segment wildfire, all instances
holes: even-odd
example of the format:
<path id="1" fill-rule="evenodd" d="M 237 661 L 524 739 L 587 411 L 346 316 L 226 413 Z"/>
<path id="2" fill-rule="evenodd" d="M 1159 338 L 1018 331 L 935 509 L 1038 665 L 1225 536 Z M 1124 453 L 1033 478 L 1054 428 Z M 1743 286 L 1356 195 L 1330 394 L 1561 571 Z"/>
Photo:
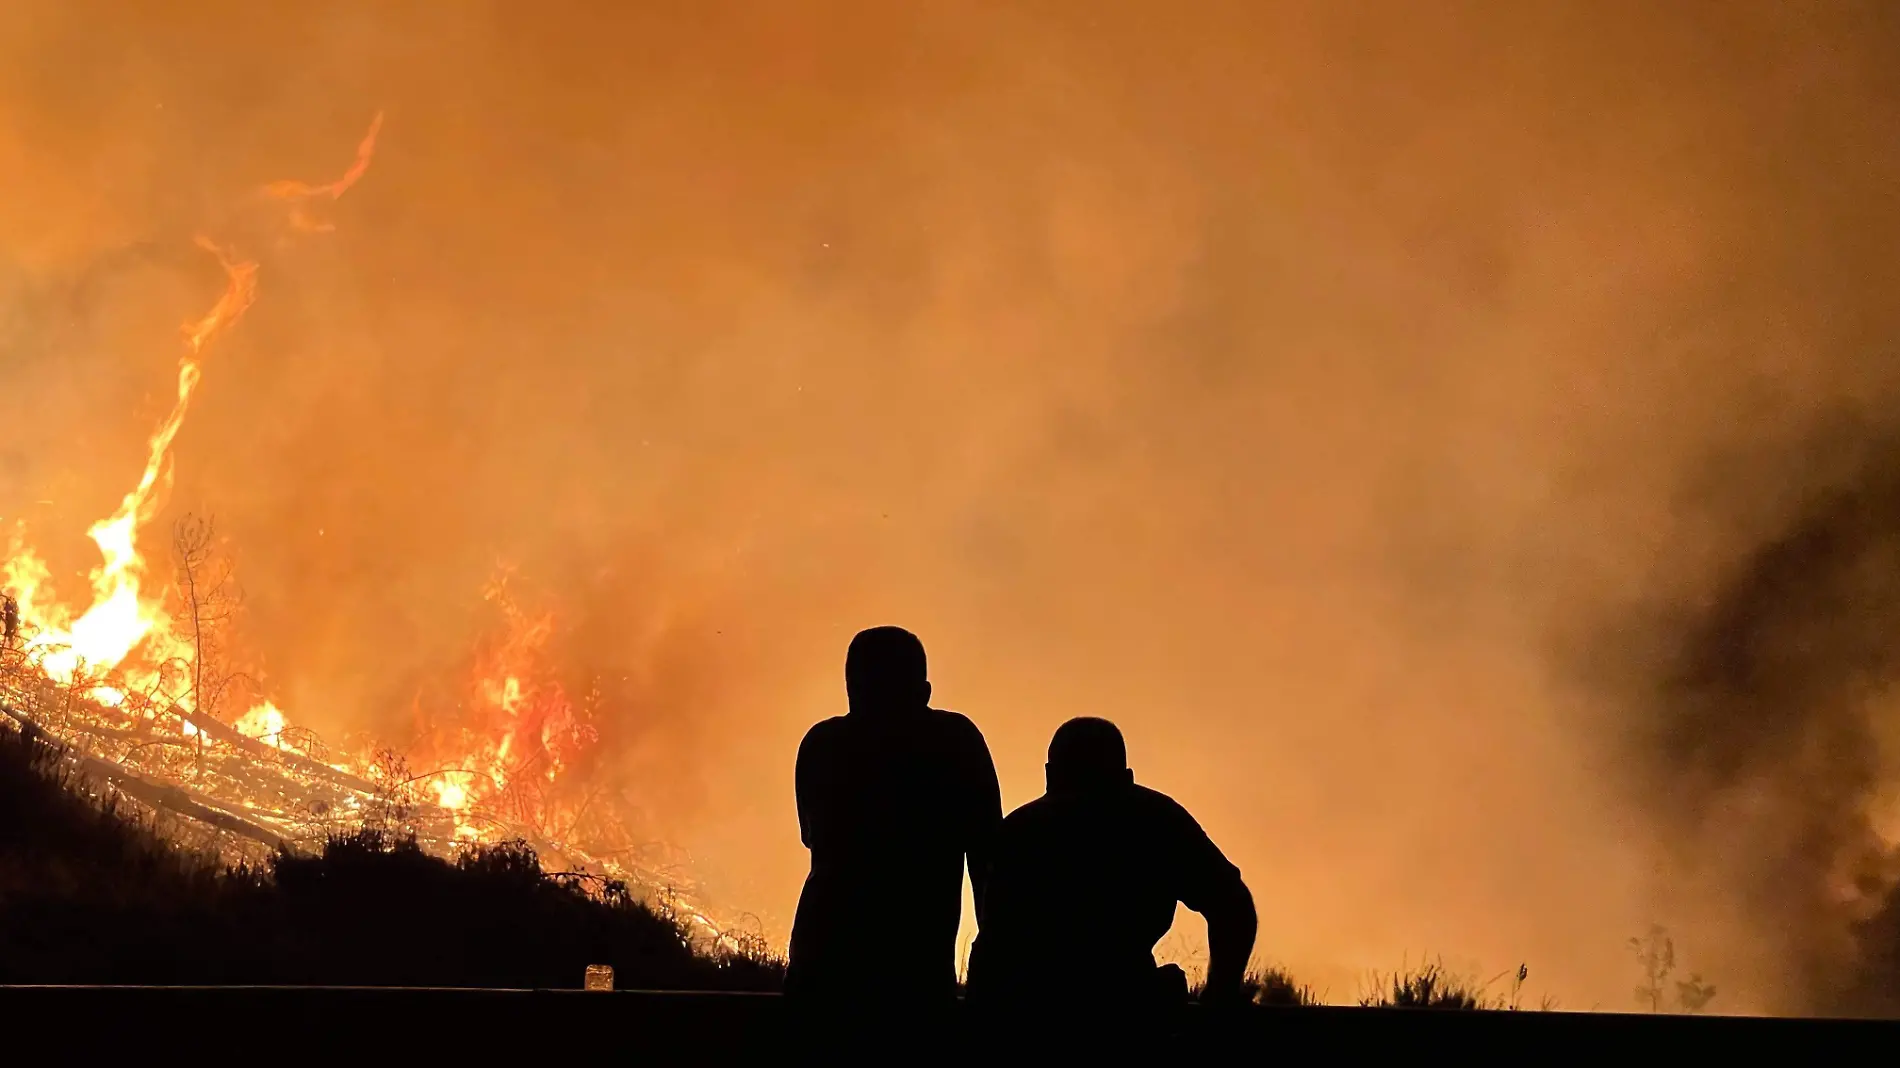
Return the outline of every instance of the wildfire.
<path id="1" fill-rule="evenodd" d="M 89 699 L 108 708 L 122 709 L 134 693 L 141 697 L 140 719 L 156 720 L 162 712 L 177 720 L 183 737 L 201 738 L 205 726 L 192 720 L 202 695 L 178 682 L 196 675 L 189 670 L 198 650 L 173 631 L 163 592 L 151 597 L 144 588 L 147 566 L 138 546 L 141 534 L 161 508 L 172 481 L 173 445 L 186 420 L 203 374 L 203 361 L 211 343 L 235 325 L 256 299 L 258 264 L 202 234 L 194 243 L 217 259 L 226 277 L 225 289 L 204 315 L 181 326 L 184 344 L 178 363 L 176 393 L 171 409 L 149 438 L 146 460 L 138 480 L 111 515 L 91 525 L 87 534 L 101 552 L 101 563 L 90 572 L 91 604 L 77 615 L 50 595 L 50 572 L 39 556 L 16 535 L 0 575 L 17 608 L 25 640 L 19 650 L 6 650 L 40 679 L 78 689 Z M 368 167 L 382 116 L 379 112 L 344 178 L 323 188 L 277 182 L 264 191 L 278 197 L 340 196 Z"/>
<path id="2" fill-rule="evenodd" d="M 237 719 L 233 725 L 240 734 L 276 748 L 284 748 L 283 736 L 288 724 L 283 712 L 271 701 L 263 701 Z"/>
<path id="3" fill-rule="evenodd" d="M 150 590 L 139 538 L 161 509 L 172 482 L 173 444 L 184 425 L 211 345 L 241 319 L 257 297 L 258 263 L 202 235 L 196 245 L 217 258 L 227 283 L 207 313 L 184 325 L 175 403 L 151 436 L 140 478 L 113 513 L 88 529 L 102 561 L 90 574 L 91 602 L 78 613 L 54 597 L 50 570 L 16 529 L 0 569 L 0 581 L 18 607 L 20 639 L 0 652 L 0 712 L 60 737 L 85 769 L 113 782 L 124 794 L 216 830 L 222 841 L 276 846 L 320 842 L 325 835 L 374 819 L 433 848 L 525 837 L 553 862 L 647 886 L 677 885 L 677 880 L 648 877 L 628 861 L 637 843 L 616 818 L 614 803 L 575 789 L 564 774 L 595 739 L 592 692 L 576 702 L 549 662 L 554 616 L 522 610 L 509 591 L 506 571 L 483 592 L 504 625 L 470 657 L 466 685 L 450 707 L 419 707 L 421 739 L 411 754 L 423 770 L 373 744 L 349 754 L 333 754 L 264 695 L 227 723 L 209 688 L 201 693 L 200 648 L 174 620 L 172 589 Z M 384 117 L 377 113 L 345 174 L 332 183 L 273 182 L 260 194 L 289 204 L 287 227 L 304 234 L 331 230 L 304 210 L 311 200 L 337 200 L 368 172 Z M 664 903 L 719 937 L 717 927 L 674 894 Z"/>
<path id="4" fill-rule="evenodd" d="M 584 704 L 578 708 L 548 664 L 547 647 L 554 632 L 553 614 L 524 612 L 509 592 L 506 570 L 484 589 L 484 596 L 499 612 L 503 621 L 498 636 L 479 646 L 471 659 L 467 686 L 450 708 L 418 706 L 416 710 L 421 739 L 414 753 L 435 767 L 428 782 L 440 806 L 457 813 L 459 837 L 482 837 L 468 820 L 478 818 L 534 828 L 551 840 L 567 836 L 581 820 L 585 803 L 568 796 L 562 774 L 578 754 L 598 737 Z"/>
<path id="5" fill-rule="evenodd" d="M 141 643 L 151 639 L 160 661 L 178 653 L 168 629 L 169 618 L 160 601 L 140 596 L 145 565 L 138 549 L 138 534 L 154 514 L 171 479 L 171 447 L 184 422 L 202 375 L 202 357 L 209 342 L 241 317 L 254 300 L 257 266 L 201 236 L 196 243 L 217 257 L 226 274 L 227 286 L 215 305 L 200 319 L 182 326 L 187 346 L 179 362 L 177 392 L 173 407 L 149 440 L 147 460 L 138 483 L 124 498 L 114 514 L 93 524 L 87 534 L 101 552 L 102 564 L 91 573 L 93 604 L 67 627 L 65 613 L 55 604 L 43 603 L 39 595 L 47 574 L 44 564 L 26 548 L 7 564 L 7 578 L 18 594 L 23 620 L 36 630 L 27 651 L 38 654 L 41 670 L 62 684 L 76 682 L 82 670 L 112 671 Z M 92 691 L 95 698 L 116 706 L 123 698 L 122 692 L 101 685 Z"/>

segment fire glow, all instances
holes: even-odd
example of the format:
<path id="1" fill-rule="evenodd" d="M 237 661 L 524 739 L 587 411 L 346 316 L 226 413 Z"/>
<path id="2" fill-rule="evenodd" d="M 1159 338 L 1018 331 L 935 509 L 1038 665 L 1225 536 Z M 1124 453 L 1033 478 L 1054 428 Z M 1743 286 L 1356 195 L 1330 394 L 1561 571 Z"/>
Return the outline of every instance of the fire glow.
<path id="1" fill-rule="evenodd" d="M 592 693 L 575 702 L 548 664 L 555 617 L 522 610 L 510 594 L 505 573 L 484 591 L 502 625 L 468 657 L 466 680 L 449 707 L 415 706 L 421 741 L 401 755 L 370 741 L 350 752 L 332 752 L 266 694 L 246 695 L 230 710 L 228 693 L 213 701 L 184 593 L 170 582 L 154 581 L 141 541 L 162 508 L 172 483 L 174 442 L 185 424 L 211 349 L 240 321 L 257 297 L 258 263 L 202 235 L 195 243 L 222 266 L 226 286 L 208 312 L 184 325 L 175 401 L 150 438 L 141 475 L 114 512 L 87 531 L 102 559 L 90 575 L 90 602 L 81 610 L 55 596 L 50 569 L 17 528 L 0 567 L 0 585 L 17 603 L 20 633 L 0 659 L 0 712 L 60 740 L 81 770 L 138 802 L 211 830 L 210 847 L 242 857 L 263 849 L 319 846 L 326 836 L 373 824 L 413 838 L 431 852 L 448 853 L 460 844 L 525 839 L 552 869 L 624 882 L 646 892 L 723 947 L 730 940 L 688 901 L 678 879 L 639 862 L 641 846 L 618 816 L 613 799 L 582 791 L 563 775 L 597 738 Z M 311 202 L 337 200 L 369 171 L 383 117 L 377 114 L 344 176 L 325 185 L 283 180 L 263 187 L 259 196 L 285 205 L 284 227 L 295 234 L 321 234 L 334 226 L 309 214 Z"/>

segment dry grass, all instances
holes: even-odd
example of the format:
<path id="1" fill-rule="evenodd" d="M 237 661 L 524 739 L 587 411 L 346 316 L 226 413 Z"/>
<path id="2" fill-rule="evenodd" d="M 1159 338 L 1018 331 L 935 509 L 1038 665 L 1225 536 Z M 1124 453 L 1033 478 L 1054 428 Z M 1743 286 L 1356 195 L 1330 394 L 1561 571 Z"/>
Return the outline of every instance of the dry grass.
<path id="1" fill-rule="evenodd" d="M 1324 1004 L 1323 996 L 1310 985 L 1297 981 L 1284 968 L 1268 967 L 1250 973 L 1244 983 L 1243 993 L 1248 1003 L 1279 1007 L 1304 1007 Z"/>

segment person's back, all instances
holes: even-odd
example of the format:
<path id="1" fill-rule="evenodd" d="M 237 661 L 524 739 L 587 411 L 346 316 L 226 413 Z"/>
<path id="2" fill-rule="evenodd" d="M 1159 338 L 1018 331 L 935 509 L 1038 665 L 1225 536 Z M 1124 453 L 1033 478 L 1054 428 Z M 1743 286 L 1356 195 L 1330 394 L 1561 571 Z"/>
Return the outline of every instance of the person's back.
<path id="1" fill-rule="evenodd" d="M 947 1002 L 955 990 L 955 946 L 966 855 L 979 902 L 984 895 L 985 849 L 1002 815 L 994 765 L 980 732 L 963 715 L 931 709 L 924 653 L 915 637 L 896 628 L 876 628 L 854 638 L 846 663 L 851 713 L 815 724 L 801 745 L 796 771 L 801 836 L 811 852 L 811 867 L 794 920 L 786 992 L 809 997 Z"/>
<path id="2" fill-rule="evenodd" d="M 1077 1006 L 1158 1005 L 1185 992 L 1167 989 L 1168 972 L 1157 969 L 1152 950 L 1170 928 L 1178 901 L 1208 918 L 1210 943 L 1209 993 L 1216 997 L 1236 994 L 1254 940 L 1255 920 L 1251 897 L 1240 876 L 1189 813 L 1167 796 L 1133 783 L 1118 730 L 1105 721 L 1089 719 L 1067 723 L 1051 744 L 1048 792 L 1005 818 L 992 853 L 991 879 L 971 963 L 971 993 L 992 1003 Z"/>

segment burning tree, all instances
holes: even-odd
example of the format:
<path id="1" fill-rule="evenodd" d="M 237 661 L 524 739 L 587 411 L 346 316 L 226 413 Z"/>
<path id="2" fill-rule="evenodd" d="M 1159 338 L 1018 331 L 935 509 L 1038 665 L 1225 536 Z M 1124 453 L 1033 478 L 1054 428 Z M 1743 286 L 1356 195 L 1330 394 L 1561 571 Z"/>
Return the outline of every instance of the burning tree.
<path id="1" fill-rule="evenodd" d="M 172 625 L 191 652 L 187 661 L 170 665 L 189 682 L 183 697 L 196 714 L 194 721 L 228 719 L 226 705 L 236 686 L 250 681 L 248 676 L 232 667 L 227 648 L 227 634 L 239 605 L 240 593 L 233 579 L 229 558 L 216 550 L 214 525 L 210 519 L 186 514 L 174 527 L 173 549 L 176 566 L 176 603 Z M 205 735 L 194 726 L 193 733 L 202 742 Z M 280 732 L 282 724 L 271 724 Z"/>

